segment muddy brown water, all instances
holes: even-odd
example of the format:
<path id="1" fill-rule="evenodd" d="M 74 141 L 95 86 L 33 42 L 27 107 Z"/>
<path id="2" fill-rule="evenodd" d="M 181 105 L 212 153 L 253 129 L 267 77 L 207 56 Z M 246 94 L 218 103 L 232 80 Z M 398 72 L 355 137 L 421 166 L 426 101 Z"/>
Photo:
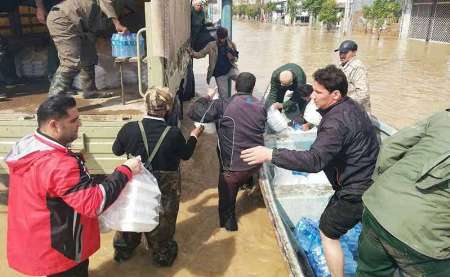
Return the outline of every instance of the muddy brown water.
<path id="1" fill-rule="evenodd" d="M 177 224 L 176 238 L 180 249 L 179 255 L 173 267 L 166 269 L 157 268 L 151 265 L 148 253 L 144 246 L 140 246 L 131 260 L 119 266 L 112 261 L 112 233 L 102 234 L 102 248 L 91 258 L 90 276 L 287 276 L 288 272 L 275 238 L 275 234 L 260 195 L 256 193 L 241 192 L 238 199 L 239 232 L 229 233 L 218 228 L 217 209 L 217 185 L 218 165 L 215 151 L 216 137 L 206 134 L 200 140 L 192 159 L 182 164 L 183 181 L 182 198 Z M 368 67 L 373 111 L 378 118 L 398 128 L 408 125 L 435 112 L 450 107 L 450 45 L 408 40 L 404 41 L 393 38 L 382 38 L 379 42 L 373 37 L 357 33 L 351 37 L 359 43 L 358 56 Z M 339 61 L 334 50 L 342 39 L 339 34 L 323 32 L 305 27 L 293 27 L 247 22 L 234 22 L 233 37 L 240 51 L 239 70 L 253 72 L 257 76 L 256 95 L 261 96 L 266 87 L 273 69 L 282 64 L 292 62 L 300 64 L 305 70 L 310 82 L 312 73 L 318 68 Z M 6 221 L 7 211 L 6 200 L 7 190 L 0 184 L 0 276 L 21 276 L 7 267 L 6 257 Z M 198 94 L 204 94 L 207 86 L 205 82 L 207 59 L 195 61 L 194 67 L 197 77 Z M 26 111 L 31 99 L 39 100 L 45 97 L 45 87 L 39 87 L 40 95 L 34 95 L 29 98 L 25 97 L 18 102 L 16 108 Z M 186 120 L 182 125 L 187 135 L 192 125 Z M 0 105 L 1 112 L 11 107 L 12 103 Z M 112 109 L 103 111 L 107 114 L 118 113 Z"/>

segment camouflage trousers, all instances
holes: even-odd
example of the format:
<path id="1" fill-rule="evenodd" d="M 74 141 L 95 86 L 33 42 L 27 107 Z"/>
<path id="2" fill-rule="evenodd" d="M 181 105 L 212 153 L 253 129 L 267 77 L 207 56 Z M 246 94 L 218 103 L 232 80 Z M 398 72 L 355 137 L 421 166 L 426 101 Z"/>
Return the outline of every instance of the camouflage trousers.
<path id="1" fill-rule="evenodd" d="M 52 8 L 47 17 L 47 25 L 52 39 L 56 47 L 60 62 L 59 66 L 54 74 L 49 91 L 49 96 L 68 92 L 71 88 L 74 77 L 80 72 L 80 86 L 84 93 L 88 94 L 96 90 L 95 85 L 95 66 L 98 62 L 98 58 L 96 50 L 96 38 L 94 33 L 82 32 L 57 6 Z"/>
<path id="2" fill-rule="evenodd" d="M 153 260 L 157 265 L 166 266 L 171 266 L 177 255 L 177 245 L 174 239 L 181 192 L 181 180 L 179 171 L 152 171 L 157 180 L 161 193 L 161 207 L 159 217 L 159 225 L 153 231 L 143 234 L 153 252 Z M 115 259 L 119 262 L 126 260 L 131 257 L 132 253 L 138 246 L 142 239 L 142 233 L 124 232 L 116 232 L 113 244 L 115 251 Z"/>

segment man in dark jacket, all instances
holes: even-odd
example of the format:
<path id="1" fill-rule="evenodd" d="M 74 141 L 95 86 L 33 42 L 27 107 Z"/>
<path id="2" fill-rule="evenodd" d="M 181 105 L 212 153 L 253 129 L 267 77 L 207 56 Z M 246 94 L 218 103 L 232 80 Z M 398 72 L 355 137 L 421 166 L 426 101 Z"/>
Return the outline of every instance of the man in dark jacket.
<path id="1" fill-rule="evenodd" d="M 239 73 L 236 62 L 237 62 L 239 52 L 237 50 L 236 46 L 228 36 L 228 32 L 226 28 L 221 27 L 216 30 L 217 40 L 209 42 L 204 48 L 197 52 L 193 51 L 190 51 L 192 57 L 197 59 L 205 57 L 207 54 L 209 57 L 209 64 L 207 74 L 207 81 L 208 85 L 213 75 L 214 76 L 217 84 L 219 95 L 222 99 L 229 97 L 228 93 L 229 83 L 230 80 L 235 80 Z"/>
<path id="2" fill-rule="evenodd" d="M 49 98 L 40 105 L 37 112 L 38 128 L 35 133 L 26 136 L 17 142 L 6 158 L 10 175 L 8 214 L 7 248 L 9 265 L 16 270 L 27 275 L 70 276 L 88 276 L 89 257 L 100 248 L 99 224 L 96 217 L 113 203 L 132 176 L 140 171 L 141 163 L 137 158 L 130 159 L 120 166 L 100 184 L 96 184 L 87 169 L 82 156 L 69 150 L 69 145 L 77 138 L 80 120 L 75 100 L 71 97 L 60 95 Z"/>
<path id="3" fill-rule="evenodd" d="M 124 125 L 119 132 L 112 149 L 114 153 L 119 156 L 125 154 L 133 156 L 141 156 L 144 163 L 148 166 L 148 158 L 156 147 L 160 138 L 165 135 L 151 162 L 152 173 L 156 176 L 161 193 L 161 208 L 158 227 L 152 231 L 144 234 L 153 252 L 153 262 L 159 266 L 171 266 L 177 255 L 178 247 L 174 237 L 181 192 L 181 180 L 179 167 L 180 159 L 187 160 L 192 156 L 197 142 L 197 138 L 202 134 L 202 128 L 193 129 L 187 142 L 179 127 L 169 127 L 165 120 L 172 107 L 173 99 L 167 88 L 151 89 L 145 96 L 146 114 L 141 124 L 146 136 L 142 135 L 138 122 L 130 122 Z M 141 233 L 123 232 L 117 232 L 114 240 L 115 260 L 121 262 L 130 258 L 133 251 L 141 243 Z M 144 141 L 144 137 L 147 141 L 148 153 Z"/>
<path id="4" fill-rule="evenodd" d="M 309 100 L 309 97 L 312 92 L 311 86 L 306 84 L 306 76 L 303 70 L 299 65 L 293 63 L 289 63 L 279 67 L 272 73 L 270 87 L 270 91 L 265 103 L 266 108 L 272 106 L 276 109 L 283 110 L 287 116 L 292 117 L 303 112 Z M 285 95 L 288 90 L 292 91 L 293 93 L 290 99 L 284 102 Z"/>
<path id="5" fill-rule="evenodd" d="M 200 99 L 193 106 L 193 112 L 191 112 L 191 116 L 194 121 L 201 121 L 204 114 L 204 122 L 215 122 L 218 127 L 219 147 L 219 156 L 221 165 L 218 188 L 219 190 L 219 210 L 220 226 L 225 228 L 229 231 L 236 231 L 238 228 L 235 216 L 235 206 L 236 198 L 239 187 L 247 182 L 260 167 L 259 165 L 248 165 L 240 159 L 240 154 L 243 149 L 263 144 L 263 134 L 265 130 L 265 124 L 267 115 L 263 103 L 256 98 L 252 94 L 256 79 L 254 75 L 245 71 L 237 76 L 236 83 L 236 89 L 237 93 L 230 98 L 211 101 L 211 95 Z"/>
<path id="6" fill-rule="evenodd" d="M 299 151 L 283 149 L 270 149 L 260 146 L 243 151 L 241 158 L 250 165 L 259 164 L 270 160 L 274 165 L 287 169 L 306 172 L 315 172 L 324 171 L 335 192 L 321 216 L 319 226 L 326 259 L 332 276 L 343 276 L 343 253 L 338 239 L 360 221 L 362 216 L 363 206 L 361 198 L 363 193 L 372 184 L 371 177 L 374 169 L 379 148 L 379 143 L 370 119 L 360 106 L 346 95 L 348 86 L 345 74 L 332 64 L 322 69 L 317 70 L 314 74 L 313 92 L 311 96 L 323 118 L 318 127 L 317 137 L 310 150 L 306 151 Z"/>

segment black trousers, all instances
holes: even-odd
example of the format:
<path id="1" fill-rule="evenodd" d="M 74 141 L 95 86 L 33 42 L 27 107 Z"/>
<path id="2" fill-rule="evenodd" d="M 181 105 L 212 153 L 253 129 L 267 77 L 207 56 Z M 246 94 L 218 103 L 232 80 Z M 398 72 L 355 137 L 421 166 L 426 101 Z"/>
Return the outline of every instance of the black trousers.
<path id="1" fill-rule="evenodd" d="M 222 171 L 219 176 L 218 193 L 219 191 L 219 206 L 218 208 L 219 212 L 220 224 L 222 227 L 229 217 L 235 219 L 235 207 L 237 194 L 240 186 L 244 185 L 260 168 L 255 168 L 247 171 Z"/>
<path id="2" fill-rule="evenodd" d="M 50 277 L 88 277 L 88 273 L 89 259 L 86 260 L 80 263 L 76 266 L 63 272 L 57 273 L 56 274 L 48 275 Z"/>

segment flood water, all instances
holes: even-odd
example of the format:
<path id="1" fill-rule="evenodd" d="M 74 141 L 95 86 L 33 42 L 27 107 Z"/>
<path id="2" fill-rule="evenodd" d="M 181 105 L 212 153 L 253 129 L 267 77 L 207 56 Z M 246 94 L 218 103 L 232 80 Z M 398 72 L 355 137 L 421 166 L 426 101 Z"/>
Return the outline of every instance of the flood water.
<path id="1" fill-rule="evenodd" d="M 312 29 L 307 26 L 287 26 L 249 22 L 234 22 L 233 29 L 233 40 L 237 45 L 239 52 L 239 70 L 253 72 L 257 78 L 256 91 L 261 95 L 270 80 L 271 72 L 280 65 L 291 62 L 299 64 L 306 72 L 308 82 L 312 82 L 312 75 L 315 70 L 328 64 L 338 64 L 338 55 L 333 50 L 345 39 L 354 39 L 358 45 L 357 57 L 365 64 L 368 70 L 372 109 L 375 116 L 397 128 L 403 127 L 437 111 L 441 111 L 450 107 L 450 44 L 430 43 L 414 40 L 400 40 L 394 37 L 383 37 L 378 41 L 375 36 L 360 34 L 353 34 L 349 37 L 342 38 L 339 33 L 316 30 Z M 205 69 L 196 67 L 197 72 Z"/>
<path id="2" fill-rule="evenodd" d="M 121 265 L 116 264 L 112 259 L 113 254 L 112 243 L 113 233 L 102 234 L 102 247 L 90 260 L 90 276 L 261 276 L 287 276 L 288 272 L 277 243 L 274 231 L 261 197 L 255 193 L 240 192 L 237 207 L 237 213 L 239 220 L 239 232 L 230 233 L 218 228 L 217 209 L 217 187 L 218 166 L 215 148 L 217 138 L 211 134 L 201 137 L 193 158 L 182 164 L 182 194 L 177 226 L 176 239 L 179 245 L 179 256 L 172 268 L 157 268 L 151 264 L 148 252 L 143 245 L 139 247 L 131 260 Z M 352 36 L 359 46 L 358 56 L 368 67 L 373 113 L 382 120 L 398 128 L 408 125 L 430 114 L 450 107 L 450 45 L 409 40 L 403 41 L 392 38 L 383 38 L 379 41 L 374 38 L 360 34 Z M 299 26 L 294 27 L 246 22 L 234 22 L 233 39 L 236 43 L 240 52 L 239 70 L 253 72 L 257 78 L 256 93 L 261 96 L 269 81 L 271 73 L 276 67 L 289 62 L 297 63 L 303 67 L 310 82 L 313 71 L 328 64 L 338 62 L 337 54 L 333 51 L 342 40 L 337 33 L 330 33 Z M 0 276 L 22 276 L 7 267 L 6 256 L 6 188 L 0 186 Z M 194 62 L 198 94 L 205 94 L 205 80 L 208 58 Z M 192 125 L 187 119 L 183 124 L 184 133 L 188 134 Z"/>

